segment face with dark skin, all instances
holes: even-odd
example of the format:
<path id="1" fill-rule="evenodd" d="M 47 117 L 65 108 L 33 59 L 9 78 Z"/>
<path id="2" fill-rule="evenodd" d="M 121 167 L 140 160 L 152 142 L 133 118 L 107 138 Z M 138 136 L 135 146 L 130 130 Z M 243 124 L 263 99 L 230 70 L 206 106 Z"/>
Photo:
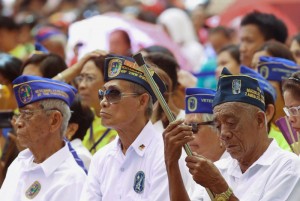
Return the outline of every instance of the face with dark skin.
<path id="1" fill-rule="evenodd" d="M 231 156 L 233 158 L 239 161 L 241 168 L 242 169 L 255 161 L 261 156 L 261 152 L 265 150 L 265 145 L 268 141 L 263 138 L 267 138 L 266 129 L 264 135 L 261 130 L 266 128 L 265 116 L 263 112 L 259 111 L 259 109 L 254 106 L 251 106 L 245 103 L 233 102 L 228 102 L 215 106 L 214 113 L 216 126 L 219 132 L 220 138 L 227 151 Z"/>
<path id="2" fill-rule="evenodd" d="M 240 30 L 240 56 L 241 64 L 245 65 L 246 66 L 251 66 L 251 62 L 254 54 L 263 44 L 265 41 L 265 39 L 263 35 L 257 26 L 253 24 L 247 24 L 249 25 L 242 26 Z"/>

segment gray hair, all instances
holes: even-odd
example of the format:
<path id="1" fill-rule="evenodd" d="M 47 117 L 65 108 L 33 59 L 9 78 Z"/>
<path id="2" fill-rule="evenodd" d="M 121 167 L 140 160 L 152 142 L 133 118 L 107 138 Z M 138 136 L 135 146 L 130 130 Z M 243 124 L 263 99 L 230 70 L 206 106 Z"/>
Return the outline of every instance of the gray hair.
<path id="1" fill-rule="evenodd" d="M 133 93 L 142 94 L 147 93 L 149 95 L 149 99 L 148 104 L 146 108 L 145 115 L 148 121 L 151 118 L 153 110 L 153 104 L 152 97 L 146 89 L 140 85 L 135 83 L 130 82 L 130 87 L 133 91 Z"/>
<path id="2" fill-rule="evenodd" d="M 54 109 L 59 111 L 62 115 L 63 119 L 60 131 L 61 136 L 64 136 L 66 132 L 69 120 L 71 116 L 71 112 L 69 107 L 64 101 L 57 99 L 47 99 L 40 101 L 40 103 L 41 107 L 46 110 L 50 110 Z"/>

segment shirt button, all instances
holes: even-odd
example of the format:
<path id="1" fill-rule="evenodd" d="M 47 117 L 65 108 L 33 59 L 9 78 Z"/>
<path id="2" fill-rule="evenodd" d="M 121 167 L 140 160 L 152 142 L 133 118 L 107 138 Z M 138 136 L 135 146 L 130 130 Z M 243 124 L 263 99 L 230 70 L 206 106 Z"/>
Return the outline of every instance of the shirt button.
<path id="1" fill-rule="evenodd" d="M 122 168 L 120 170 L 121 172 L 125 172 L 123 171 L 126 169 Z"/>

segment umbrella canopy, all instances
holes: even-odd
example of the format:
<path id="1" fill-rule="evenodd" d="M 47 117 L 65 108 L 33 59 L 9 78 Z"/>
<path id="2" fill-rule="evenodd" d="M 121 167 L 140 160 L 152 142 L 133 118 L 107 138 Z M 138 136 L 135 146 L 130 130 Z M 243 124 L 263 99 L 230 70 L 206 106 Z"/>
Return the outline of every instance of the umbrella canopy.
<path id="1" fill-rule="evenodd" d="M 270 13 L 275 15 L 285 23 L 288 29 L 289 35 L 290 36 L 297 34 L 300 24 L 299 20 L 300 14 L 299 10 L 300 6 L 300 0 L 236 0 L 235 2 L 222 12 L 219 16 L 220 24 L 228 26 L 232 26 L 234 27 L 239 26 L 241 20 L 244 15 L 255 10 L 266 13 Z"/>
<path id="2" fill-rule="evenodd" d="M 166 34 L 162 26 L 157 25 L 126 17 L 120 14 L 116 13 L 109 13 L 105 14 L 96 16 L 71 24 L 69 28 L 69 35 L 68 46 L 70 51 L 68 53 L 68 58 L 72 57 L 73 52 L 71 51 L 76 44 L 81 43 L 84 45 L 80 48 L 79 57 L 80 57 L 86 53 L 92 51 L 96 49 L 109 50 L 108 38 L 110 33 L 115 30 L 119 29 L 123 30 L 127 32 L 131 40 L 132 49 L 133 53 L 137 52 L 142 48 L 147 47 L 153 45 L 159 45 L 168 48 L 175 56 L 182 69 L 191 70 L 191 66 L 188 66 L 186 60 L 180 52 L 180 49 L 176 43 L 172 41 L 170 37 Z"/>

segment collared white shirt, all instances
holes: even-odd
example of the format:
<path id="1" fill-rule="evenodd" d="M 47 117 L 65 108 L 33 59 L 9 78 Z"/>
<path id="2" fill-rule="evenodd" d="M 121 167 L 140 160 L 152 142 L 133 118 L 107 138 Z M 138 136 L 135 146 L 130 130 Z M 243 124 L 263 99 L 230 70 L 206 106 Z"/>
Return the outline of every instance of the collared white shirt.
<path id="1" fill-rule="evenodd" d="M 125 156 L 122 152 L 119 137 L 100 150 L 93 156 L 88 175 L 88 181 L 82 193 L 81 201 L 114 201 L 118 200 L 131 201 L 170 201 L 169 192 L 168 179 L 164 159 L 164 147 L 162 135 L 155 130 L 151 122 L 148 122 L 136 139 L 129 147 Z"/>
<path id="2" fill-rule="evenodd" d="M 81 140 L 77 138 L 78 139 L 75 139 L 71 141 L 70 142 L 73 148 L 76 152 L 78 156 L 83 162 L 86 169 L 88 170 L 89 168 L 92 157 L 92 154 L 90 153 L 86 147 L 84 147 Z"/>
<path id="3" fill-rule="evenodd" d="M 281 149 L 277 144 L 275 140 L 273 140 L 263 155 L 255 162 L 250 166 L 246 172 L 242 173 L 237 160 L 231 158 L 220 160 L 215 163 L 218 168 L 230 187 L 232 188 L 235 195 L 239 200 L 246 201 L 299 201 L 300 197 L 300 160 L 296 155 L 287 151 Z M 205 201 L 209 199 L 206 193 Z"/>
<path id="4" fill-rule="evenodd" d="M 44 163 L 37 164 L 33 162 L 34 158 L 29 149 L 22 151 L 9 167 L 5 180 L 0 191 L 0 201 L 27 201 L 31 200 L 36 201 L 47 201 L 70 200 L 74 201 L 79 200 L 82 189 L 86 179 L 86 175 L 82 169 L 78 166 L 68 148 L 67 143 L 66 145 L 43 162 Z M 33 189 L 31 195 L 31 199 L 26 197 L 26 191 L 28 195 L 29 189 Z M 34 183 L 41 188 L 38 192 L 34 187 Z"/>

